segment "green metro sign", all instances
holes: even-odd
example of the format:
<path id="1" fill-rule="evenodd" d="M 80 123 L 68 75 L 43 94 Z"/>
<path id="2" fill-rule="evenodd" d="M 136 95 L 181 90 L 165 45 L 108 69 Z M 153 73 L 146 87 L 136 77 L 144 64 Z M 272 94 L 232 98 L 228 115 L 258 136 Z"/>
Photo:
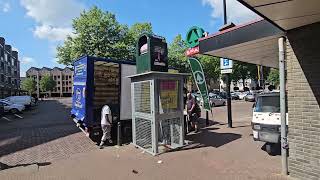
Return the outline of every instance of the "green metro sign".
<path id="1" fill-rule="evenodd" d="M 204 37 L 204 35 L 205 31 L 201 28 L 194 26 L 192 27 L 191 27 L 187 33 L 186 40 L 187 46 L 188 44 L 189 48 L 191 48 L 195 47 L 199 45 L 199 39 L 203 37 Z"/>

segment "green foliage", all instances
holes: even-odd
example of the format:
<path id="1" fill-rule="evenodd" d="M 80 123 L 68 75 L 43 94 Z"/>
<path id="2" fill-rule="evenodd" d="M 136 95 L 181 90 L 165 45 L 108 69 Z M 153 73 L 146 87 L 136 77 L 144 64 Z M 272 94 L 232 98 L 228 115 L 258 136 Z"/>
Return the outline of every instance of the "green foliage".
<path id="1" fill-rule="evenodd" d="M 40 87 L 41 91 L 45 92 L 50 91 L 51 91 L 55 88 L 56 84 L 57 83 L 53 80 L 52 76 L 51 76 L 45 75 L 47 76 L 42 77 L 40 81 Z"/>
<path id="2" fill-rule="evenodd" d="M 127 47 L 129 52 L 128 59 L 135 59 L 135 55 L 136 43 L 139 37 L 142 33 L 153 33 L 152 28 L 152 27 L 151 23 L 136 23 L 132 25 L 128 31 L 128 32 L 125 39 Z"/>
<path id="3" fill-rule="evenodd" d="M 35 91 L 36 87 L 36 81 L 32 78 L 27 78 L 23 81 L 22 82 L 22 89 L 26 91 L 28 91 L 28 92 L 30 95 Z"/>
<path id="4" fill-rule="evenodd" d="M 267 78 L 267 81 L 275 86 L 278 86 L 280 82 L 279 77 L 279 70 L 277 69 L 271 69 L 269 74 Z"/>
<path id="5" fill-rule="evenodd" d="M 173 42 L 169 45 L 168 50 L 168 62 L 170 67 L 176 68 L 179 72 L 183 73 L 190 72 L 190 70 L 187 56 L 185 55 L 185 51 L 188 49 L 186 44 L 182 38 L 181 33 L 174 38 Z"/>
<path id="6" fill-rule="evenodd" d="M 59 45 L 57 48 L 57 57 L 60 64 L 71 65 L 74 60 L 84 55 L 103 57 L 108 57 L 116 59 L 134 59 L 134 53 L 136 40 L 140 33 L 147 31 L 148 32 L 152 32 L 152 27 L 150 23 L 136 23 L 129 29 L 127 25 L 123 25 L 118 22 L 114 14 L 103 11 L 96 7 L 94 7 L 88 11 L 83 11 L 78 17 L 73 20 L 73 29 L 74 35 L 68 36 L 63 45 Z"/>
<path id="7" fill-rule="evenodd" d="M 203 67 L 203 70 L 207 79 L 211 79 L 215 81 L 217 81 L 220 77 L 220 59 L 216 57 L 204 55 L 199 55 L 198 57 Z"/>
<path id="8" fill-rule="evenodd" d="M 233 73 L 231 75 L 231 79 L 234 81 L 244 80 L 249 78 L 253 79 L 257 79 L 257 65 L 238 61 L 232 61 L 234 62 L 233 69 Z"/>
<path id="9" fill-rule="evenodd" d="M 179 72 L 184 73 L 190 73 L 191 71 L 189 65 L 188 58 L 185 54 L 185 53 L 188 48 L 184 40 L 183 40 L 181 35 L 180 34 L 175 37 L 175 38 L 171 44 L 169 45 L 168 52 L 169 66 L 176 68 Z M 200 61 L 203 67 L 204 72 L 206 77 L 206 79 L 211 79 L 215 80 L 219 79 L 220 75 L 220 69 L 219 58 L 203 55 L 196 56 Z"/>

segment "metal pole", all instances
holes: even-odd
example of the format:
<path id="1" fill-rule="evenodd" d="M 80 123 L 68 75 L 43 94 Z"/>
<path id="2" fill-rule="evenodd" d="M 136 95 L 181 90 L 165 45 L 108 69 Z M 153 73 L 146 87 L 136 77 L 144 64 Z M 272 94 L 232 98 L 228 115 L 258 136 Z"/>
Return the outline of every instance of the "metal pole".
<path id="1" fill-rule="evenodd" d="M 206 113 L 206 126 L 209 126 L 209 114 L 207 110 Z"/>
<path id="2" fill-rule="evenodd" d="M 288 172 L 288 168 L 287 149 L 288 149 L 286 123 L 286 99 L 285 72 L 285 47 L 284 42 L 285 44 L 285 39 L 286 38 L 282 37 L 278 39 L 279 49 L 279 64 L 280 84 L 280 102 L 281 122 L 281 146 L 282 166 L 282 174 L 287 176 Z"/>
<path id="3" fill-rule="evenodd" d="M 226 0 L 223 0 L 223 6 L 224 10 L 223 8 L 224 18 L 224 25 L 227 24 L 227 17 L 226 4 Z"/>
<path id="4" fill-rule="evenodd" d="M 228 127 L 231 128 L 232 128 L 232 114 L 231 105 L 231 101 L 230 86 L 230 74 L 227 74 L 227 103 L 228 119 Z"/>
<path id="5" fill-rule="evenodd" d="M 122 144 L 121 137 L 122 139 L 121 134 L 121 123 L 119 120 L 117 123 L 117 145 L 119 146 L 123 145 Z"/>
<path id="6" fill-rule="evenodd" d="M 227 90 L 227 103 L 228 119 L 228 127 L 231 128 L 232 128 L 232 117 L 231 102 L 230 85 L 231 84 L 230 79 L 230 74 L 228 74 L 230 73 L 226 74 Z M 227 24 L 227 15 L 226 4 L 226 0 L 223 0 L 223 6 L 224 20 L 224 24 Z"/>

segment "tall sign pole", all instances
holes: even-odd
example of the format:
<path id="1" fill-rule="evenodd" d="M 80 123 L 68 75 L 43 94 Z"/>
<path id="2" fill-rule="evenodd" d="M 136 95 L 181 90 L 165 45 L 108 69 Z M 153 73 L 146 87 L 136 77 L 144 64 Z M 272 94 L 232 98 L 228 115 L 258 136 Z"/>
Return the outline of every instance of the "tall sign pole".
<path id="1" fill-rule="evenodd" d="M 232 118 L 231 101 L 230 84 L 231 84 L 230 79 L 230 72 L 227 72 L 226 75 L 227 91 L 227 104 L 228 120 L 228 127 L 231 128 L 232 128 Z M 226 0 L 223 0 L 223 5 L 224 21 L 224 25 L 228 24 L 227 23 Z M 226 62 L 231 60 L 229 60 L 223 59 L 224 65 L 229 64 L 229 61 L 228 63 Z"/>

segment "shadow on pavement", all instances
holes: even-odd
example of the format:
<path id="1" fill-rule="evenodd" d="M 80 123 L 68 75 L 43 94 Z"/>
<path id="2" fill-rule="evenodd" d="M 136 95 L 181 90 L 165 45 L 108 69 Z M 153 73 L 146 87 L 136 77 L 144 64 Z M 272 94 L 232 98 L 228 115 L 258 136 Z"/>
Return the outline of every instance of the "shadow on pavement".
<path id="1" fill-rule="evenodd" d="M 46 166 L 51 164 L 51 162 L 35 163 L 24 164 L 20 164 L 12 166 L 5 164 L 0 162 L 0 171 L 3 170 L 4 170 L 17 167 L 21 167 L 21 166 L 25 167 L 30 165 L 34 165 L 35 164 L 40 167 L 41 166 Z"/>
<path id="2" fill-rule="evenodd" d="M 2 123 L 0 127 L 0 157 L 42 144 L 46 143 L 50 141 L 77 133 L 80 131 L 69 117 L 70 107 L 63 104 L 56 100 L 47 100 L 39 103 L 39 104 L 34 111 L 25 112 L 24 115 L 25 115 L 23 119 L 17 119 L 11 122 L 7 123 Z"/>
<path id="3" fill-rule="evenodd" d="M 184 150 L 191 149 L 207 147 L 213 147 L 217 148 L 224 145 L 236 140 L 242 137 L 240 134 L 228 133 L 222 133 L 212 132 L 212 130 L 210 129 L 203 129 L 198 133 L 194 134 L 190 134 L 186 136 L 186 139 L 192 142 L 192 143 L 183 148 Z"/>
<path id="4" fill-rule="evenodd" d="M 198 133 L 191 133 L 187 135 L 186 136 L 186 140 L 192 141 L 191 142 L 191 143 L 184 147 L 179 150 L 186 150 L 199 148 L 208 147 L 213 147 L 217 148 L 231 142 L 236 140 L 242 137 L 242 135 L 233 133 L 222 133 L 212 132 L 221 128 L 217 127 L 211 127 L 205 128 L 205 119 L 200 119 L 199 122 L 201 129 Z M 216 124 L 221 125 L 221 124 L 217 122 L 209 121 L 209 126 L 216 125 Z"/>

